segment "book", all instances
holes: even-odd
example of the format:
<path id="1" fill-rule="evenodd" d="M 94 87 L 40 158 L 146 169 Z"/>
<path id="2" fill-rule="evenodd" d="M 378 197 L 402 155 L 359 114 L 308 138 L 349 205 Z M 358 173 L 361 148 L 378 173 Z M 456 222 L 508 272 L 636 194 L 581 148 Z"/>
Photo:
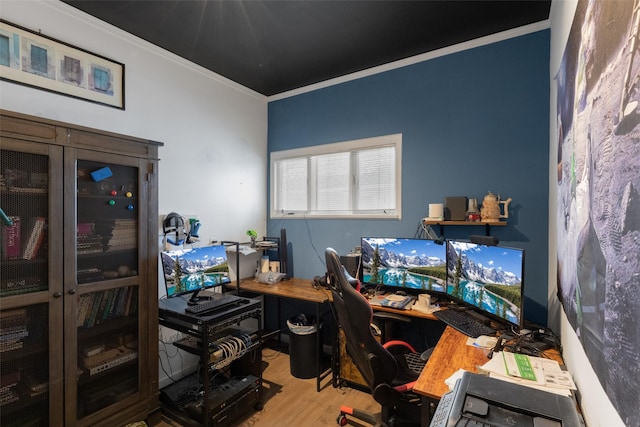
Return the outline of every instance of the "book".
<path id="1" fill-rule="evenodd" d="M 87 323 L 86 327 L 90 328 L 95 326 L 96 318 L 98 314 L 103 297 L 104 294 L 102 290 L 97 292 L 93 293 L 92 304 L 92 308 L 90 316 Z"/>
<path id="2" fill-rule="evenodd" d="M 31 219 L 30 224 L 30 230 L 28 234 L 28 239 L 23 252 L 22 257 L 23 259 L 30 260 L 34 259 L 36 257 L 41 245 L 44 238 L 45 233 L 46 219 L 43 217 L 36 217 Z"/>
<path id="3" fill-rule="evenodd" d="M 12 259 L 19 258 L 21 255 L 22 244 L 21 239 L 21 221 L 19 216 L 9 216 L 12 222 L 12 225 L 2 227 L 3 231 L 3 255 L 5 259 Z"/>
<path id="4" fill-rule="evenodd" d="M 86 318 L 90 308 L 91 301 L 92 295 L 88 294 L 80 296 L 78 304 L 77 319 L 77 327 L 83 327 Z"/>

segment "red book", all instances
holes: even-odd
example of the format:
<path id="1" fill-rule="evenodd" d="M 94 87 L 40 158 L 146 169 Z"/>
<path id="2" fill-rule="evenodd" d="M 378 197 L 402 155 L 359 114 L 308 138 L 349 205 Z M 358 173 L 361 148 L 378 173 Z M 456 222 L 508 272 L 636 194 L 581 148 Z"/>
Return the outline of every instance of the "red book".
<path id="1" fill-rule="evenodd" d="M 18 258 L 22 255 L 21 236 L 21 224 L 20 217 L 16 216 L 12 216 L 8 217 L 13 221 L 13 225 L 4 227 L 4 254 L 5 258 Z"/>

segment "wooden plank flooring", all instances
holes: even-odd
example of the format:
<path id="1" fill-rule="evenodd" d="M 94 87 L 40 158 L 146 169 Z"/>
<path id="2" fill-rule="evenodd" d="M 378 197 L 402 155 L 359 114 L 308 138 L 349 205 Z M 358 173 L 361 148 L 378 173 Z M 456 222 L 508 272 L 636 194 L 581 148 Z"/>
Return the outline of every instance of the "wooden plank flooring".
<path id="1" fill-rule="evenodd" d="M 349 387 L 339 388 L 334 388 L 329 377 L 323 381 L 321 392 L 316 392 L 316 379 L 299 379 L 290 375 L 289 355 L 269 348 L 264 348 L 263 353 L 263 364 L 267 366 L 263 373 L 264 388 L 263 393 L 264 407 L 260 412 L 252 411 L 244 418 L 239 420 L 231 427 L 270 427 L 291 426 L 322 427 L 337 426 L 336 419 L 341 405 L 347 405 L 361 409 L 374 412 L 379 410 L 379 406 L 369 394 Z M 158 426 L 163 427 L 180 427 L 181 425 L 163 416 L 163 422 Z M 355 426 L 365 426 L 354 419 L 350 425 Z"/>

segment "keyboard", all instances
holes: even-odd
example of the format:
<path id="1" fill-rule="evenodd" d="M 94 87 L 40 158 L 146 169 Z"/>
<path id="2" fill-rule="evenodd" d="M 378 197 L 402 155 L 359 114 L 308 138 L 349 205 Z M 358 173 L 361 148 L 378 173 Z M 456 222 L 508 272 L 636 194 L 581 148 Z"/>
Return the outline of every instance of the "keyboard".
<path id="1" fill-rule="evenodd" d="M 232 305 L 236 305 L 243 300 L 241 297 L 230 295 L 221 294 L 221 295 L 210 299 L 199 302 L 195 305 L 188 306 L 185 308 L 185 312 L 198 315 L 202 315 L 210 313 Z"/>
<path id="2" fill-rule="evenodd" d="M 462 311 L 458 311 L 453 309 L 448 309 L 446 310 L 438 310 L 433 313 L 436 318 L 469 337 L 476 338 L 481 335 L 495 335 L 496 331 L 492 328 L 471 317 L 471 316 Z"/>

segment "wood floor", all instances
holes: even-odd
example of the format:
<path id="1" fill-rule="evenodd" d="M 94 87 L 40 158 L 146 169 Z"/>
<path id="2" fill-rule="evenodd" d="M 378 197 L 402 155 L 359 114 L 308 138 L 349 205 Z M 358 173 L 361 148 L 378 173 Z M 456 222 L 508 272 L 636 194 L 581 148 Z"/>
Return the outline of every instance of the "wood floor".
<path id="1" fill-rule="evenodd" d="M 336 419 L 339 413 L 339 405 L 348 405 L 360 409 L 376 412 L 380 407 L 369 394 L 349 387 L 339 388 L 334 388 L 329 377 L 323 381 L 321 392 L 316 392 L 316 379 L 299 379 L 290 375 L 289 355 L 269 348 L 264 348 L 263 353 L 263 361 L 267 368 L 263 372 L 264 392 L 263 390 L 264 407 L 260 412 L 252 411 L 244 418 L 239 420 L 231 427 L 264 427 L 289 426 L 322 427 L 337 426 Z M 178 427 L 182 425 L 163 416 L 163 422 L 158 426 L 163 427 Z M 357 426 L 365 426 L 355 420 L 348 425 Z"/>

